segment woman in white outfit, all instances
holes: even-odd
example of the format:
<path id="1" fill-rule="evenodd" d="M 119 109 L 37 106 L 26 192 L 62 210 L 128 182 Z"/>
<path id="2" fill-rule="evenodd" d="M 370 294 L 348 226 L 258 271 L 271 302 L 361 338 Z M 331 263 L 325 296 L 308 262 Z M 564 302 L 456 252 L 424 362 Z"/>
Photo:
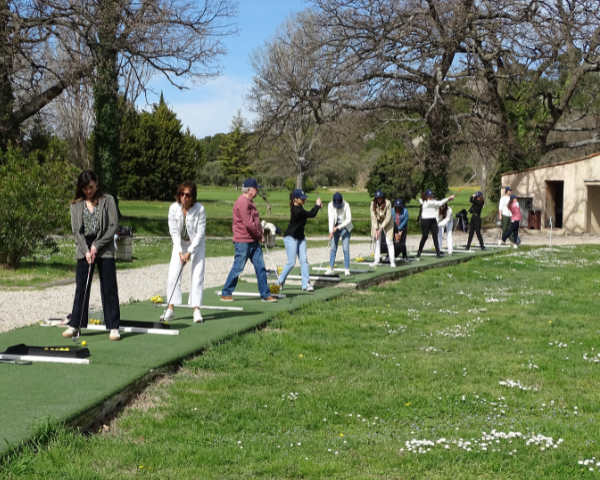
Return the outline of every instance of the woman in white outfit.
<path id="1" fill-rule="evenodd" d="M 168 272 L 167 293 L 170 302 L 167 309 L 160 318 L 163 321 L 167 321 L 174 317 L 174 304 L 181 304 L 182 298 L 180 273 L 186 264 L 191 262 L 191 290 L 189 296 L 188 305 L 194 305 L 193 321 L 201 324 L 203 320 L 200 311 L 202 302 L 205 267 L 205 243 L 206 215 L 204 207 L 197 200 L 197 188 L 195 183 L 191 181 L 185 181 L 179 186 L 176 196 L 176 202 L 169 207 L 168 221 L 169 229 L 173 242 L 173 250 Z"/>
<path id="2" fill-rule="evenodd" d="M 431 231 L 437 258 L 441 258 L 442 254 L 439 247 L 438 240 L 438 225 L 437 221 L 438 217 L 439 207 L 454 199 L 454 195 L 442 200 L 434 200 L 434 196 L 432 190 L 428 189 L 423 194 L 421 200 L 421 224 L 422 236 L 415 260 L 419 261 L 421 256 L 422 251 Z"/>
<path id="3" fill-rule="evenodd" d="M 453 212 L 451 207 L 447 203 L 439 207 L 438 214 L 438 244 L 441 250 L 443 239 L 443 234 L 445 229 L 447 233 L 447 244 L 448 254 L 452 256 L 453 250 L 453 239 L 452 235 L 453 231 L 453 218 L 452 216 Z"/>
<path id="4" fill-rule="evenodd" d="M 334 275 L 334 266 L 340 237 L 342 240 L 342 246 L 344 257 L 345 276 L 349 276 L 350 254 L 349 248 L 351 233 L 353 226 L 351 220 L 351 212 L 349 204 L 343 200 L 343 196 L 337 191 L 328 206 L 329 238 L 331 243 L 329 267 L 324 275 Z"/>

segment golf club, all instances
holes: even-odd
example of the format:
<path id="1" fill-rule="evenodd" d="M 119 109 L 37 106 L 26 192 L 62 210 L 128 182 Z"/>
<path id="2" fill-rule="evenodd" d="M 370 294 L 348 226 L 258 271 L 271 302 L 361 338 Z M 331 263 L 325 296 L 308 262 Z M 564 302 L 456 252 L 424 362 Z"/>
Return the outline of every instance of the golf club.
<path id="1" fill-rule="evenodd" d="M 475 173 L 454 195 L 456 195 L 462 191 L 476 176 L 476 173 Z"/>
<path id="2" fill-rule="evenodd" d="M 75 334 L 71 337 L 73 342 L 77 341 L 80 335 L 81 326 L 83 315 L 85 308 L 87 294 L 91 273 L 94 264 L 93 262 L 89 264 L 85 290 L 83 299 L 81 307 L 81 312 L 79 324 Z"/>
<path id="3" fill-rule="evenodd" d="M 327 253 L 328 252 L 331 245 L 331 239 L 325 247 L 325 250 L 324 255 L 322 259 L 322 261 L 320 265 L 320 269 L 322 269 L 322 265 L 326 259 Z"/>
<path id="4" fill-rule="evenodd" d="M 173 289 L 173 290 L 168 302 L 167 303 L 167 307 L 172 304 L 171 303 L 172 298 L 177 287 L 177 285 L 181 276 L 186 263 L 182 263 L 182 265 L 179 273 L 174 286 Z"/>
<path id="5" fill-rule="evenodd" d="M 274 269 L 278 276 L 279 276 L 279 272 L 276 265 L 275 264 L 273 259 L 267 246 L 266 241 L 264 243 L 267 254 L 271 262 Z"/>

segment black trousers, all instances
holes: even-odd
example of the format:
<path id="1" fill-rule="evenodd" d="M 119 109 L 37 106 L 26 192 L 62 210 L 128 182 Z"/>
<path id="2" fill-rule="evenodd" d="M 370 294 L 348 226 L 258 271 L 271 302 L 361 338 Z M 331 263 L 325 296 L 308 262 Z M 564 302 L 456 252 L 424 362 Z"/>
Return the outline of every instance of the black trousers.
<path id="1" fill-rule="evenodd" d="M 76 289 L 71 318 L 69 326 L 78 328 L 81 320 L 81 328 L 87 328 L 89 312 L 89 301 L 90 293 L 95 267 L 97 265 L 100 281 L 101 298 L 104 317 L 104 322 L 108 330 L 119 329 L 120 315 L 115 258 L 109 258 L 103 259 L 97 257 L 91 268 L 89 281 L 86 294 L 86 282 L 88 282 L 88 276 L 89 264 L 85 258 L 77 260 L 76 273 Z M 86 241 L 89 249 L 96 237 L 86 237 Z"/>
<path id="2" fill-rule="evenodd" d="M 398 243 L 395 239 L 396 235 L 399 231 L 394 227 L 393 237 L 394 253 L 394 257 L 396 258 L 402 255 L 402 258 L 407 258 L 406 240 L 407 232 L 407 228 L 401 229 L 402 235 Z M 387 253 L 389 254 L 387 246 L 387 242 L 385 240 L 385 236 L 381 236 L 381 253 Z"/>
<path id="3" fill-rule="evenodd" d="M 516 239 L 518 238 L 519 225 L 519 221 L 513 221 L 515 222 L 511 222 L 510 226 L 507 231 L 503 234 L 502 239 L 503 243 L 506 239 L 510 237 L 512 243 L 516 243 Z M 510 235 L 514 233 L 514 237 Z"/>
<path id="4" fill-rule="evenodd" d="M 440 250 L 438 242 L 438 228 L 437 219 L 433 218 L 429 219 L 423 219 L 422 217 L 421 222 L 422 238 L 419 245 L 418 254 L 420 255 L 428 238 L 429 232 L 431 232 L 433 239 L 435 249 L 436 253 L 440 254 Z"/>
<path id="5" fill-rule="evenodd" d="M 474 234 L 476 234 L 479 241 L 481 247 L 484 247 L 484 241 L 481 234 L 481 216 L 473 214 L 471 218 L 469 233 L 467 244 L 467 249 L 469 249 L 473 239 Z"/>

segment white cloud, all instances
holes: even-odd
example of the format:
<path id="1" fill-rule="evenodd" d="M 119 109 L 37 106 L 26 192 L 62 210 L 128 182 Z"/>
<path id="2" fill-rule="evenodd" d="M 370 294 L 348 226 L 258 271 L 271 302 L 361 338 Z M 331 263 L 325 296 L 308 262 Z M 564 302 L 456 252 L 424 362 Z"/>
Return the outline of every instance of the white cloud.
<path id="1" fill-rule="evenodd" d="M 232 119 L 241 108 L 243 117 L 249 120 L 254 119 L 254 114 L 246 109 L 244 105 L 244 95 L 249 89 L 250 83 L 236 77 L 224 75 L 210 82 L 178 95 L 179 98 L 172 103 L 165 97 L 170 108 L 175 112 L 185 128 L 189 126 L 191 132 L 198 138 L 219 133 L 225 133 L 229 131 Z M 190 101 L 181 101 L 187 97 Z"/>

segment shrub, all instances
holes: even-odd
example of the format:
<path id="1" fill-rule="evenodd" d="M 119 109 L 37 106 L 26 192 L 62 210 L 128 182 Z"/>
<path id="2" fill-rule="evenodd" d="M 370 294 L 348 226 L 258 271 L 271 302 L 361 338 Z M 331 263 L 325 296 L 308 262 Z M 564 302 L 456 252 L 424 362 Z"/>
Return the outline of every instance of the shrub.
<path id="1" fill-rule="evenodd" d="M 391 202 L 400 197 L 406 203 L 415 198 L 419 193 L 422 180 L 422 175 L 415 160 L 403 149 L 399 147 L 396 147 L 380 157 L 371 170 L 366 186 L 369 194 L 372 198 L 376 190 L 382 190 L 386 196 Z"/>
<path id="2" fill-rule="evenodd" d="M 315 190 L 315 185 L 312 179 L 305 177 L 303 179 L 303 189 L 305 193 L 311 192 Z M 285 188 L 291 191 L 296 190 L 296 178 L 289 178 L 285 180 Z"/>
<path id="3" fill-rule="evenodd" d="M 25 157 L 19 149 L 10 147 L 5 154 L 0 154 L 0 219 L 0 263 L 3 267 L 14 269 L 18 267 L 22 258 L 33 254 L 39 246 L 56 248 L 56 243 L 47 235 L 61 233 L 68 228 L 70 215 L 69 202 L 73 195 L 76 173 L 68 162 L 47 157 L 42 166 L 36 159 L 39 152 L 32 153 L 30 157 Z"/>

